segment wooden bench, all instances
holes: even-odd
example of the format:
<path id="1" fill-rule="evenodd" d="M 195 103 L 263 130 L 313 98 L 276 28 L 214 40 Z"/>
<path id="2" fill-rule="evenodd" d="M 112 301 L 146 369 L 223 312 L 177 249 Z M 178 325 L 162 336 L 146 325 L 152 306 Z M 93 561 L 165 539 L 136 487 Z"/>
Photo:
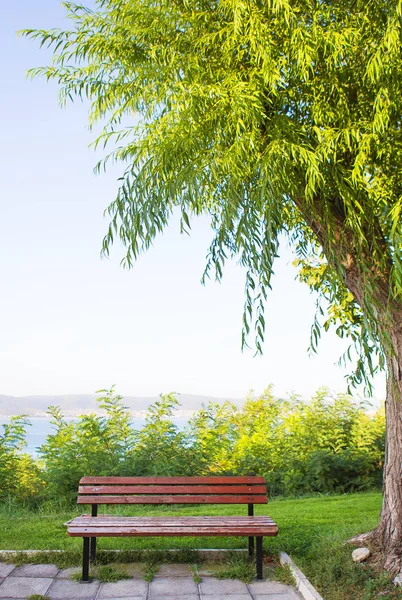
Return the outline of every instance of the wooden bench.
<path id="1" fill-rule="evenodd" d="M 253 476 L 215 477 L 83 477 L 80 481 L 77 504 L 92 504 L 92 514 L 82 515 L 66 523 L 68 536 L 83 537 L 83 551 L 82 582 L 89 582 L 89 560 L 94 561 L 96 557 L 96 541 L 97 537 L 156 536 L 247 536 L 250 558 L 254 553 L 254 538 L 256 538 L 256 567 L 258 580 L 263 577 L 262 544 L 263 536 L 277 536 L 278 528 L 269 516 L 254 516 L 254 505 L 268 503 L 265 478 Z M 126 516 L 98 515 L 98 505 L 117 505 L 120 504 L 128 505 L 135 504 L 248 504 L 248 516 L 144 516 Z"/>

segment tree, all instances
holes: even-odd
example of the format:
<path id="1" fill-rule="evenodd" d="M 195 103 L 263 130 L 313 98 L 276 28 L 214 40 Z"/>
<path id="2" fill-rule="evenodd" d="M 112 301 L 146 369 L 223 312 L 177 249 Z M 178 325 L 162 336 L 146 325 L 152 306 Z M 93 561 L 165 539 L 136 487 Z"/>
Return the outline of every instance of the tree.
<path id="1" fill-rule="evenodd" d="M 264 335 L 264 304 L 281 233 L 288 236 L 299 258 L 300 276 L 329 303 L 328 318 L 322 323 L 320 306 L 311 337 L 315 346 L 321 326 L 335 325 L 339 335 L 349 334 L 360 355 L 351 382 L 367 379 L 379 365 L 387 367 L 387 445 L 384 475 L 384 498 L 380 524 L 372 536 L 383 545 L 385 567 L 395 572 L 402 566 L 402 225 L 401 132 L 402 82 L 401 29 L 402 4 L 400 0 L 195 0 L 97 0 L 94 10 L 68 2 L 64 4 L 72 24 L 70 31 L 25 31 L 55 52 L 52 65 L 31 72 L 60 82 L 62 101 L 84 96 L 91 101 L 90 123 L 103 122 L 104 128 L 94 144 L 112 144 L 111 153 L 98 165 L 99 169 L 110 160 L 125 161 L 126 168 L 115 200 L 109 205 L 110 225 L 102 247 L 106 256 L 117 236 L 126 247 L 125 264 L 129 266 L 167 224 L 173 212 L 180 211 L 182 231 L 189 231 L 191 218 L 201 213 L 209 213 L 214 231 L 204 278 L 213 270 L 219 280 L 227 257 L 238 256 L 247 273 L 243 345 L 252 327 L 258 352 Z"/>

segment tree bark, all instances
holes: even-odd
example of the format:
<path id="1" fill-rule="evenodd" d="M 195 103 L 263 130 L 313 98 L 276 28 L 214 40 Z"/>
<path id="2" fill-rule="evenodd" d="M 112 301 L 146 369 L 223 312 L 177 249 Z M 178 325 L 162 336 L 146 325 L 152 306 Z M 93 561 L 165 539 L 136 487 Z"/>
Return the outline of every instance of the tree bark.
<path id="1" fill-rule="evenodd" d="M 382 552 L 384 569 L 393 574 L 402 572 L 402 307 L 393 305 L 392 310 L 388 303 L 388 297 L 384 290 L 378 290 L 377 303 L 384 308 L 379 311 L 379 331 L 386 360 L 387 372 L 386 397 L 385 402 L 386 428 L 386 435 L 385 456 L 383 474 L 383 502 L 378 527 L 371 532 L 358 536 L 351 541 L 355 543 L 369 543 Z M 361 303 L 361 291 L 358 284 L 361 280 L 355 273 L 347 273 L 346 284 L 359 303 Z"/>
<path id="2" fill-rule="evenodd" d="M 386 449 L 384 469 L 383 500 L 379 526 L 373 533 L 373 541 L 379 540 L 384 557 L 384 568 L 393 573 L 401 571 L 402 567 L 402 399 L 402 388 L 401 381 L 395 381 L 392 371 L 388 376 L 387 383 L 386 412 Z"/>
<path id="3" fill-rule="evenodd" d="M 386 433 L 385 456 L 383 474 L 383 501 L 378 528 L 365 535 L 356 537 L 356 541 L 371 543 L 382 552 L 384 569 L 394 574 L 402 572 L 402 305 L 390 300 L 389 290 L 384 286 L 384 276 L 376 280 L 377 288 L 375 295 L 378 313 L 378 326 L 381 344 L 386 358 L 387 377 L 385 407 L 386 423 Z M 364 281 L 357 263 L 352 259 L 350 268 L 346 272 L 345 283 L 364 311 Z"/>
<path id="4" fill-rule="evenodd" d="M 386 446 L 383 479 L 383 502 L 379 526 L 374 530 L 369 538 L 380 546 L 384 559 L 384 568 L 394 574 L 402 570 L 402 309 L 394 316 L 400 321 L 391 323 L 388 333 L 391 337 L 393 352 L 387 352 L 387 383 L 385 407 L 386 417 Z"/>

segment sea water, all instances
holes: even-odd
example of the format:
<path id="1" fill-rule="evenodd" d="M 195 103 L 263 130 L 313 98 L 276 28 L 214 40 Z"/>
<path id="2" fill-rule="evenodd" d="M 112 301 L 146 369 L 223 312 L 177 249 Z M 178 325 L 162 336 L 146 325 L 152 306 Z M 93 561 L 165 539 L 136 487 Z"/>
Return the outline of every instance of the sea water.
<path id="1" fill-rule="evenodd" d="M 48 435 L 52 434 L 55 430 L 49 419 L 45 417 L 27 417 L 31 425 L 26 427 L 26 445 L 24 451 L 33 456 L 37 455 L 38 448 L 45 442 Z M 188 419 L 184 417 L 177 417 L 172 420 L 179 429 L 183 429 L 188 421 Z M 131 424 L 134 429 L 141 429 L 145 424 L 145 418 L 134 418 Z M 4 434 L 2 425 L 10 423 L 10 417 L 0 417 L 0 435 Z M 66 422 L 77 421 L 77 418 L 71 417 L 65 417 Z"/>

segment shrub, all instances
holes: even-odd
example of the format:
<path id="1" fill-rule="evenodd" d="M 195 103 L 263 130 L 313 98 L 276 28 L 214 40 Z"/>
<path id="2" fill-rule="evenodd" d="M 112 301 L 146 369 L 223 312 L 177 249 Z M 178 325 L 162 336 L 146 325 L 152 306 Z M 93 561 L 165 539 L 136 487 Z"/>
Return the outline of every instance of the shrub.
<path id="1" fill-rule="evenodd" d="M 43 482 L 41 476 L 41 471 L 39 463 L 30 456 L 23 452 L 25 446 L 26 432 L 26 427 L 30 425 L 29 421 L 24 415 L 11 417 L 9 425 L 3 425 L 3 433 L 0 437 L 0 500 L 4 501 L 11 499 L 18 502 L 25 502 L 37 499 L 42 491 L 43 487 Z"/>
<path id="2" fill-rule="evenodd" d="M 75 501 L 78 482 L 83 475 L 157 475 L 258 474 L 266 477 L 271 495 L 297 495 L 316 492 L 323 493 L 360 491 L 380 486 L 384 451 L 385 421 L 382 410 L 374 415 L 367 414 L 362 406 L 354 404 L 350 397 L 342 395 L 331 397 L 325 389 L 319 390 L 308 404 L 295 397 L 285 400 L 275 398 L 269 388 L 259 398 L 247 398 L 241 409 L 228 402 L 221 405 L 211 403 L 194 414 L 184 431 L 180 431 L 174 422 L 174 411 L 180 405 L 173 394 L 163 396 L 149 408 L 144 427 L 139 431 L 132 429 L 130 412 L 124 405 L 122 397 L 114 394 L 114 390 L 102 390 L 98 401 L 101 414 L 82 415 L 75 423 L 66 421 L 58 407 L 48 408 L 54 429 L 39 450 L 39 459 L 35 460 L 23 452 L 27 422 L 26 417 L 14 417 L 0 438 L 0 498 L 4 500 L 11 495 L 19 502 L 36 499 L 71 502 Z"/>

